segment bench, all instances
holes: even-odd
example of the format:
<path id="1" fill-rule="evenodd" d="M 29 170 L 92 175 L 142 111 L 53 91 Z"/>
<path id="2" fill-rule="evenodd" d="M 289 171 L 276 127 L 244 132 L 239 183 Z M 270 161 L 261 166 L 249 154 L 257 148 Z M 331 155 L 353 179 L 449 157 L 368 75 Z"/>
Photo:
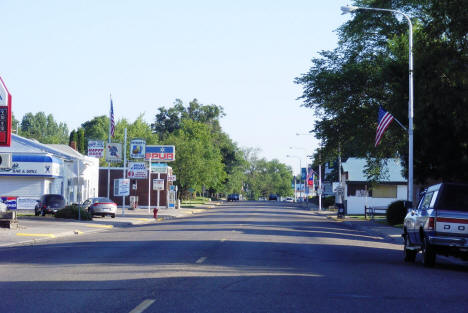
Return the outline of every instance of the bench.
<path id="1" fill-rule="evenodd" d="M 373 207 L 365 207 L 365 219 L 367 219 L 368 214 L 372 220 L 373 218 L 374 220 L 374 216 L 380 214 L 386 214 L 388 207 L 386 206 L 375 206 Z"/>

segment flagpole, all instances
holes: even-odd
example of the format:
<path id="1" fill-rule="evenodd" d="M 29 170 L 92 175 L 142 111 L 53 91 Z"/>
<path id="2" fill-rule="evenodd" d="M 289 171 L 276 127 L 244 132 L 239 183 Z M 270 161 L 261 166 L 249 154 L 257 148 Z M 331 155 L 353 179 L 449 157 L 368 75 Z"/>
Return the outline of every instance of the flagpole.
<path id="1" fill-rule="evenodd" d="M 109 121 L 108 140 L 108 148 L 106 153 L 109 153 L 109 146 L 111 142 L 111 125 L 112 103 L 112 98 L 110 93 L 110 99 L 111 105 L 109 113 Z M 107 198 L 110 198 L 110 163 L 109 156 L 107 156 L 108 171 L 107 187 Z"/>

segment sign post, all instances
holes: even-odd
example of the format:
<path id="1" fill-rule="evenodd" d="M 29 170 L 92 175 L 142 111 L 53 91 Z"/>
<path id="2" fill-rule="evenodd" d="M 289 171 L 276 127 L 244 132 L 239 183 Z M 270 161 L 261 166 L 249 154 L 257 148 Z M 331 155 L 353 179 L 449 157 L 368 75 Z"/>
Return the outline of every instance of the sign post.
<path id="1" fill-rule="evenodd" d="M 5 146 L 9 147 L 11 143 L 11 117 L 12 111 L 11 106 L 12 98 L 4 82 L 0 76 L 0 146 Z"/>

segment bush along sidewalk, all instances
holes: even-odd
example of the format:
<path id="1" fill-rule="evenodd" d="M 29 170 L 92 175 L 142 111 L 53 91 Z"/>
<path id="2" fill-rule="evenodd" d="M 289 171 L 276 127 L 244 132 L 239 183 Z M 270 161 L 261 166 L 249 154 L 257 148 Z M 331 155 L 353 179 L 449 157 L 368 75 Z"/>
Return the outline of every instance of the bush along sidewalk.
<path id="1" fill-rule="evenodd" d="M 92 220 L 92 216 L 86 211 L 76 205 L 69 205 L 55 213 L 55 218 L 74 219 L 78 220 L 80 216 L 80 220 Z"/>

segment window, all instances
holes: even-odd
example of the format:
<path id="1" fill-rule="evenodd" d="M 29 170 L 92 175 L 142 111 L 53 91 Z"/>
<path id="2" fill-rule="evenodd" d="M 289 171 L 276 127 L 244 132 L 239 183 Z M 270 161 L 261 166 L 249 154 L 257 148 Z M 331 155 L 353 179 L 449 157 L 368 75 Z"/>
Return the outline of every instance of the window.
<path id="1" fill-rule="evenodd" d="M 395 185 L 378 185 L 373 188 L 372 192 L 372 196 L 375 198 L 397 198 L 397 186 Z"/>

